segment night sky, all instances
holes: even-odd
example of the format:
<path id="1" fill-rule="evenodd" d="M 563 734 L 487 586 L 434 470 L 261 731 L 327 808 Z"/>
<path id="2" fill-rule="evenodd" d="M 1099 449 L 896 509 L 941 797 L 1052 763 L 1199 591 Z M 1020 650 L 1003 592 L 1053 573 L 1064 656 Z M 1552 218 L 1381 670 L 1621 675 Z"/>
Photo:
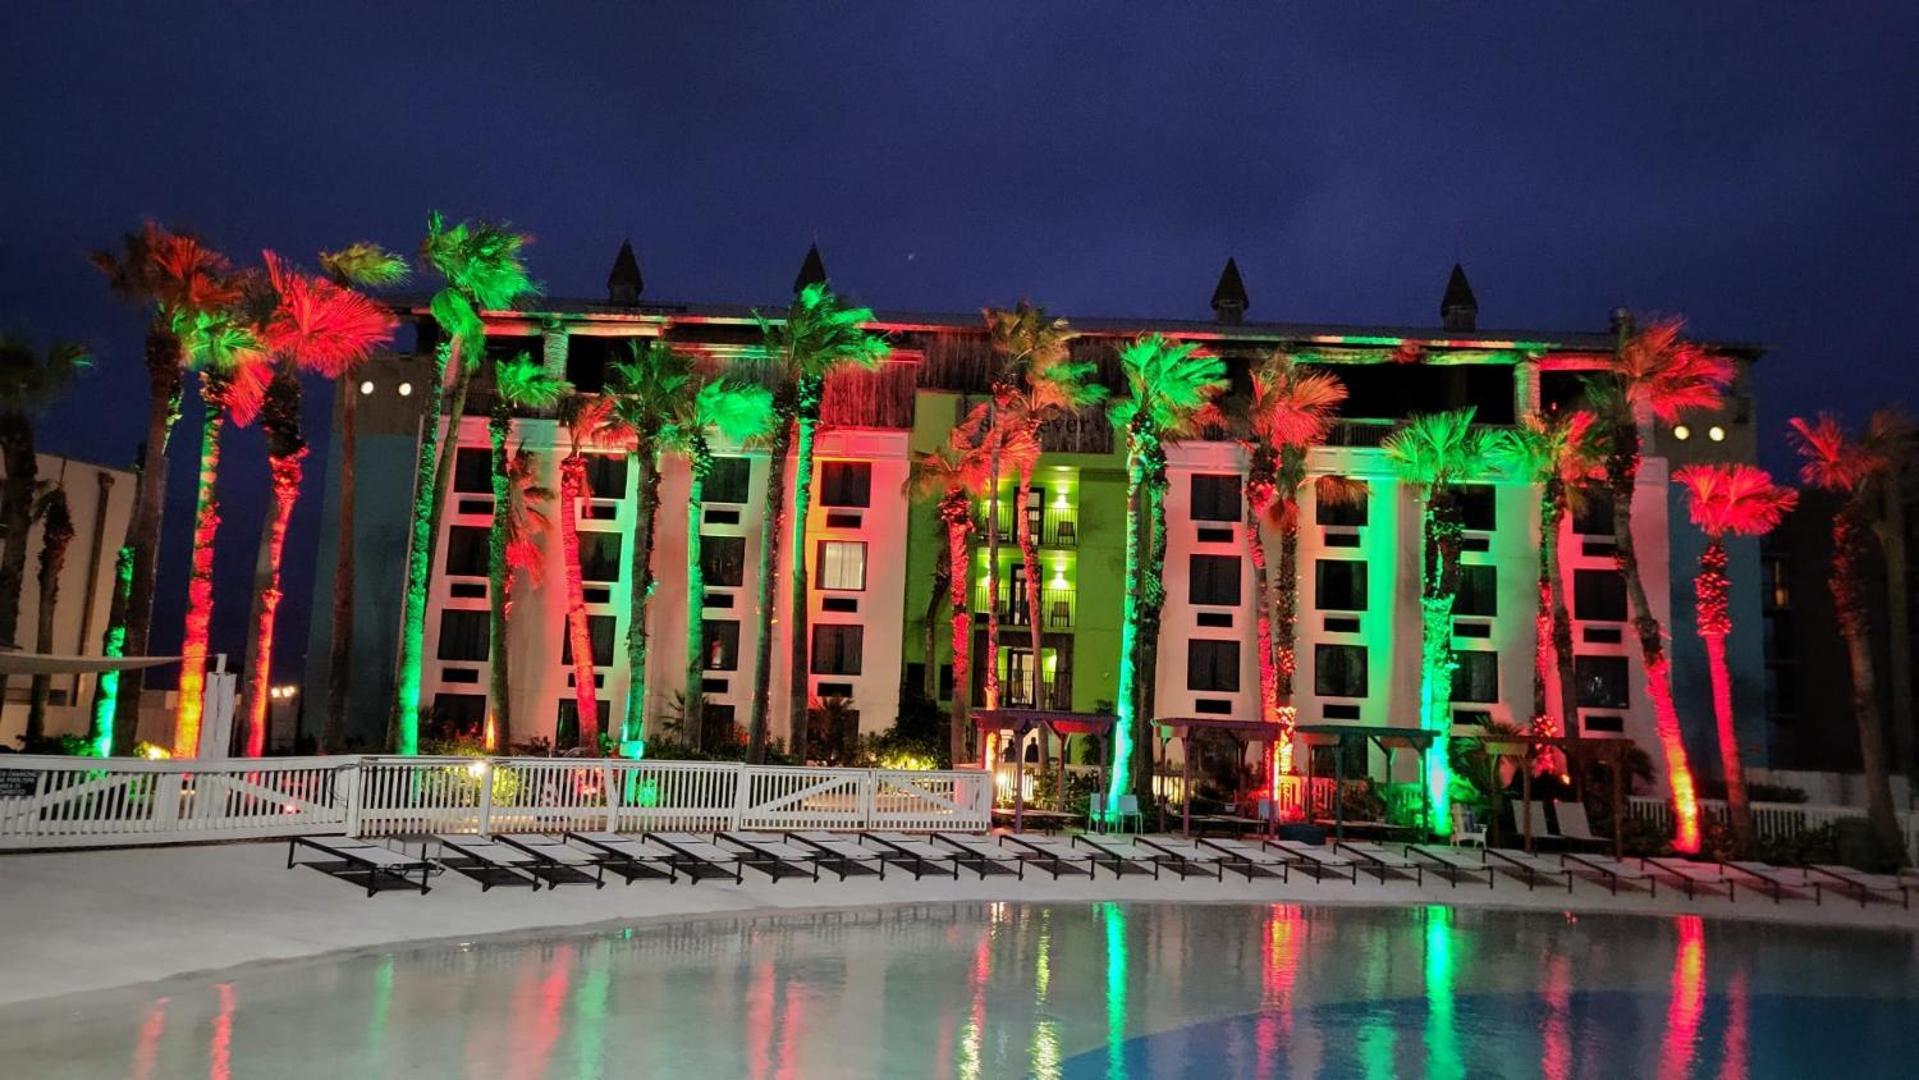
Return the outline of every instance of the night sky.
<path id="1" fill-rule="evenodd" d="M 491 3 L 113 4 L 16 0 L 0 6 L 0 191 L 0 326 L 41 339 L 80 338 L 98 349 L 99 369 L 42 424 L 42 449 L 125 465 L 143 433 L 142 315 L 114 302 L 84 256 L 150 216 L 197 231 L 239 259 L 268 247 L 297 259 L 360 237 L 413 251 L 427 210 L 507 219 L 538 237 L 529 260 L 551 295 L 598 297 L 619 240 L 635 240 L 651 298 L 781 304 L 809 239 L 818 239 L 837 287 L 878 308 L 966 311 L 1027 296 L 1061 314 L 1210 317 L 1207 301 L 1224 258 L 1236 255 L 1252 298 L 1251 319 L 1433 324 L 1449 265 L 1465 263 L 1487 328 L 1601 329 L 1612 306 L 1686 314 L 1699 335 L 1768 343 L 1757 379 L 1765 465 L 1791 467 L 1780 431 L 1790 413 L 1828 407 L 1855 419 L 1888 400 L 1919 401 L 1912 351 L 1919 242 L 1919 5 L 1532 3 L 1309 5 L 1035 5 Z M 215 647 L 239 652 L 266 479 L 257 431 L 229 441 Z M 184 595 L 197 407 L 176 431 L 154 651 L 175 649 Z M 320 500 L 311 488 L 296 520 L 281 676 L 297 674 L 303 649 Z M 309 432 L 322 459 L 326 393 L 309 394 Z"/>

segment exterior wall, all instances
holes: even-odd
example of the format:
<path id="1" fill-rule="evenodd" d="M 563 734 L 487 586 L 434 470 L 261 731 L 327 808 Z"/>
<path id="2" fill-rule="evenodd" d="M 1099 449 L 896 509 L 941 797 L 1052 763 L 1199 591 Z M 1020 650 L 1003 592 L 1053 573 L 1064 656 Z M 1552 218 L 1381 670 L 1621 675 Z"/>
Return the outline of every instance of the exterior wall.
<path id="1" fill-rule="evenodd" d="M 1238 719 L 1257 719 L 1260 714 L 1256 607 L 1257 601 L 1251 559 L 1247 556 L 1243 525 L 1244 491 L 1235 521 L 1195 520 L 1192 483 L 1196 475 L 1245 475 L 1245 457 L 1237 444 L 1222 442 L 1171 443 L 1167 448 L 1169 486 L 1165 494 L 1166 537 L 1165 596 L 1158 655 L 1155 710 L 1159 717 L 1227 716 Z M 1237 681 L 1232 690 L 1192 689 L 1188 642 L 1197 640 L 1232 642 L 1237 652 Z M 1189 568 L 1193 556 L 1229 557 L 1238 563 L 1238 603 L 1231 606 L 1196 604 Z M 1213 622 L 1230 620 L 1230 626 L 1201 626 L 1202 616 Z"/>
<path id="2" fill-rule="evenodd" d="M 50 653 L 57 655 L 101 655 L 114 584 L 115 561 L 126 534 L 137 485 L 134 473 L 47 454 L 38 454 L 38 474 L 41 481 L 58 483 L 64 488 L 75 530 L 59 577 Z M 95 674 L 53 676 L 45 724 L 47 735 L 86 734 L 96 678 Z M 36 652 L 39 596 L 39 558 L 43 542 L 43 525 L 36 520 L 28 534 L 17 643 L 23 651 Z M 7 679 L 4 707 L 0 707 L 0 743 L 13 748 L 25 729 L 30 699 L 31 679 L 23 676 Z"/>

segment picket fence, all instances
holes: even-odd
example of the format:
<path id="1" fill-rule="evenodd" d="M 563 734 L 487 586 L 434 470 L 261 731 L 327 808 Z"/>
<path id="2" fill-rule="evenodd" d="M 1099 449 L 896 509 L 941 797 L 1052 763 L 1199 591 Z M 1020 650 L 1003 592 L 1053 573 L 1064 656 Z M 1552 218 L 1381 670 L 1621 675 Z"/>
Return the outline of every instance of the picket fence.
<path id="1" fill-rule="evenodd" d="M 411 758 L 350 756 L 208 761 L 13 756 L 0 760 L 0 850 L 47 849 L 267 838 L 328 833 L 369 836 L 427 832 L 488 834 L 504 832 L 784 829 L 984 830 L 991 823 L 991 778 L 977 771 L 909 771 L 752 766 L 737 763 L 558 758 Z"/>
<path id="2" fill-rule="evenodd" d="M 1786 840 L 1810 830 L 1828 826 L 1843 820 L 1865 820 L 1866 812 L 1860 807 L 1755 802 L 1751 804 L 1755 832 L 1763 840 Z M 1652 822 L 1668 830 L 1672 828 L 1672 808 L 1670 802 L 1658 798 L 1635 796 L 1630 799 L 1628 813 L 1633 817 Z M 1909 862 L 1919 862 L 1919 813 L 1905 812 L 1898 815 Z M 1727 811 L 1724 801 L 1701 799 L 1699 803 L 1702 815 L 1708 820 L 1724 823 Z"/>

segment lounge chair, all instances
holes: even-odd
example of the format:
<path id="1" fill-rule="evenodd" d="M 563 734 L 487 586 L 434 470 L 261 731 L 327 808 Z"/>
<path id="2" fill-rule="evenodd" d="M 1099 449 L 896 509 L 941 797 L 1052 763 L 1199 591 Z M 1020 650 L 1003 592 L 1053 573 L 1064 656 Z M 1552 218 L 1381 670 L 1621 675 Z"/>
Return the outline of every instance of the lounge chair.
<path id="1" fill-rule="evenodd" d="M 1335 853 L 1343 852 L 1354 859 L 1358 869 L 1373 875 L 1383 884 L 1389 877 L 1401 880 L 1411 877 L 1417 885 L 1423 884 L 1423 866 L 1394 853 L 1389 849 L 1375 843 L 1360 841 L 1338 841 L 1334 848 Z"/>
<path id="2" fill-rule="evenodd" d="M 960 833 L 934 832 L 930 835 L 933 843 L 954 849 L 959 855 L 960 864 L 975 870 L 982 878 L 990 873 L 1012 873 L 1022 879 L 1028 862 L 1012 852 L 991 843 L 986 836 Z"/>
<path id="3" fill-rule="evenodd" d="M 1492 889 L 1494 882 L 1494 869 L 1482 858 L 1471 858 L 1461 855 L 1457 847 L 1432 845 L 1408 845 L 1405 850 L 1407 857 L 1420 861 L 1423 868 L 1443 878 L 1455 888 L 1462 880 L 1477 884 L 1481 879 Z"/>
<path id="4" fill-rule="evenodd" d="M 736 884 L 742 884 L 746 856 L 736 851 L 730 851 L 695 834 L 674 832 L 664 833 L 647 832 L 642 837 L 643 843 L 660 850 L 664 858 L 676 873 L 685 875 L 692 881 L 711 879 L 730 879 Z M 777 881 L 780 875 L 778 870 L 767 871 L 761 868 Z M 796 874 L 804 872 L 794 868 Z"/>
<path id="5" fill-rule="evenodd" d="M 518 837 L 501 834 L 494 837 L 498 842 L 519 852 L 525 857 L 517 864 L 553 889 L 563 884 L 589 884 L 603 889 L 605 860 L 600 855 L 567 845 L 563 839 L 539 835 Z"/>
<path id="6" fill-rule="evenodd" d="M 368 898 L 380 891 L 394 889 L 415 889 L 423 895 L 429 891 L 428 878 L 437 869 L 429 859 L 404 855 L 381 845 L 345 838 L 294 837 L 289 842 L 287 867 L 306 866 L 333 877 L 365 887 Z M 295 859 L 302 848 L 325 857 L 319 860 Z M 417 884 L 408 876 L 415 873 L 419 875 Z"/>
<path id="7" fill-rule="evenodd" d="M 848 875 L 841 858 L 785 840 L 779 836 L 771 834 L 721 831 L 715 834 L 714 839 L 720 846 L 739 850 L 748 856 L 748 865 L 770 862 L 782 862 L 803 867 L 811 865 L 816 880 L 820 869 L 836 873 L 841 881 Z M 871 864 L 850 871 L 854 873 L 877 873 Z"/>
<path id="8" fill-rule="evenodd" d="M 1094 868 L 1104 866 L 1113 872 L 1116 878 L 1130 874 L 1149 874 L 1156 879 L 1159 875 L 1160 863 L 1134 847 L 1129 838 L 1095 837 L 1091 834 L 1082 834 L 1069 839 L 1069 846 L 1083 847 L 1092 852 Z"/>
<path id="9" fill-rule="evenodd" d="M 665 879 L 669 884 L 677 881 L 677 874 L 670 860 L 646 849 L 640 842 L 632 838 L 611 832 L 569 832 L 564 834 L 564 838 L 601 856 L 603 867 L 621 877 L 629 884 L 636 880 L 650 880 Z"/>
<path id="10" fill-rule="evenodd" d="M 1074 850 L 1067 844 L 1054 837 L 1038 838 L 1016 834 L 1000 834 L 999 843 L 1013 851 L 1018 857 L 1049 871 L 1056 878 L 1063 874 L 1085 874 L 1090 877 L 1095 874 L 1092 852 Z"/>
<path id="11" fill-rule="evenodd" d="M 1567 852 L 1560 856 L 1561 865 L 1573 873 L 1607 886 L 1612 894 L 1617 895 L 1622 885 L 1635 892 L 1643 882 L 1650 896 L 1657 896 L 1657 877 L 1647 873 L 1636 861 L 1595 854 Z M 1489 853 L 1497 857 L 1502 854 L 1498 849 L 1489 849 Z M 1509 859 L 1512 853 L 1505 853 Z"/>
<path id="12" fill-rule="evenodd" d="M 1322 846 L 1299 841 L 1267 840 L 1265 846 L 1290 858 L 1295 867 L 1309 874 L 1317 880 L 1324 880 L 1329 877 L 1345 879 L 1356 885 L 1359 868 L 1358 861 L 1327 850 Z"/>
<path id="13" fill-rule="evenodd" d="M 1681 886 L 1689 900 L 1701 892 L 1711 896 L 1722 886 L 1729 901 L 1736 902 L 1737 882 L 1720 874 L 1714 865 L 1675 857 L 1648 857 L 1639 859 L 1642 868 L 1654 873 L 1664 875 L 1669 883 Z"/>
<path id="14" fill-rule="evenodd" d="M 1546 813 L 1546 802 L 1523 803 L 1524 812 L 1531 823 L 1532 838 L 1536 841 L 1544 840 L 1564 848 L 1601 852 L 1613 849 L 1613 841 L 1592 834 L 1583 804 L 1574 802 L 1560 802 L 1556 804 L 1559 828 L 1552 828 Z"/>
<path id="15" fill-rule="evenodd" d="M 1757 887 L 1759 891 L 1770 893 L 1776 904 L 1787 896 L 1797 899 L 1805 899 L 1807 894 L 1783 879 L 1778 868 L 1756 861 L 1730 861 L 1719 865 L 1722 876 L 1735 875 L 1750 888 Z M 1815 890 L 1813 898 L 1817 904 L 1819 898 Z"/>
<path id="16" fill-rule="evenodd" d="M 1291 869 L 1295 864 L 1293 859 L 1258 842 L 1248 842 L 1240 839 L 1196 838 L 1195 846 L 1204 856 L 1218 863 L 1222 869 L 1241 874 L 1248 879 L 1278 877 L 1283 882 L 1288 881 Z"/>
<path id="17" fill-rule="evenodd" d="M 1839 865 L 1815 864 L 1804 868 L 1805 878 L 1814 886 L 1816 899 L 1820 889 L 1832 888 L 1844 895 L 1857 899 L 1862 907 L 1872 902 L 1899 903 L 1902 908 L 1910 910 L 1910 896 L 1913 889 L 1919 886 L 1904 875 L 1870 874 Z"/>
<path id="18" fill-rule="evenodd" d="M 1506 849 L 1486 848 L 1482 851 L 1489 865 L 1526 883 L 1530 892 L 1543 881 L 1550 881 L 1557 886 L 1562 880 L 1568 892 L 1572 892 L 1574 872 L 1559 858 Z"/>
<path id="19" fill-rule="evenodd" d="M 1224 868 L 1217 859 L 1195 857 L 1199 850 L 1195 847 L 1181 844 L 1178 838 L 1166 835 L 1133 837 L 1130 845 L 1139 857 L 1146 858 L 1184 878 L 1194 876 L 1212 876 L 1217 880 L 1223 881 Z M 1125 851 L 1126 845 L 1106 844 Z"/>
<path id="20" fill-rule="evenodd" d="M 830 832 L 820 831 L 787 831 L 781 834 L 783 840 L 819 854 L 827 860 L 822 866 L 836 866 L 842 880 L 848 875 L 875 874 L 883 880 L 887 863 L 884 854 Z"/>
<path id="21" fill-rule="evenodd" d="M 944 865 L 957 880 L 960 868 L 971 870 L 982 879 L 989 873 L 1004 873 L 1008 869 L 1000 863 L 986 863 L 946 844 L 936 844 L 929 837 L 895 831 L 865 831 L 860 834 L 860 843 L 876 845 L 896 859 L 918 860 L 930 866 Z"/>
<path id="22" fill-rule="evenodd" d="M 542 881 L 519 864 L 526 859 L 524 853 L 485 837 L 471 836 L 451 836 L 436 834 L 431 839 L 440 846 L 439 863 L 479 883 L 484 893 L 496 886 L 529 887 L 537 891 Z"/>

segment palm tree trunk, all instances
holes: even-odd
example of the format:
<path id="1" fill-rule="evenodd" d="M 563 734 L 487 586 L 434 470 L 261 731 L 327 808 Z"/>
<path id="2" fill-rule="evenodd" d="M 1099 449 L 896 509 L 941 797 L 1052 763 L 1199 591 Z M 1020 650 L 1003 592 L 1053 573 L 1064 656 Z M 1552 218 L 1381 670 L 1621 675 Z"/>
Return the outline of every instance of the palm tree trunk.
<path id="1" fill-rule="evenodd" d="M 587 489 L 585 462 L 577 447 L 560 464 L 560 527 L 565 591 L 567 640 L 571 649 L 576 713 L 576 747 L 590 750 L 597 755 L 601 746 L 595 682 L 595 659 L 584 595 L 579 535 L 577 520 Z"/>
<path id="2" fill-rule="evenodd" d="M 808 698 L 809 656 L 808 621 L 810 596 L 808 590 L 808 528 L 815 434 L 818 418 L 804 409 L 799 416 L 792 520 L 793 546 L 791 554 L 792 591 L 790 612 L 789 715 L 792 753 L 801 765 L 807 761 L 809 704 Z"/>
<path id="3" fill-rule="evenodd" d="M 441 417 L 446 367 L 451 363 L 460 364 L 457 341 L 436 348 L 433 374 L 427 386 L 417 450 L 414 493 L 410 516 L 408 556 L 393 710 L 389 718 L 388 743 L 396 754 L 417 755 L 421 708 L 421 681 L 426 610 L 439 510 L 434 498 L 437 477 L 436 438 Z"/>
<path id="4" fill-rule="evenodd" d="M 704 584 L 702 560 L 703 490 L 705 477 L 710 469 L 711 456 L 701 436 L 696 436 L 696 443 L 689 456 L 690 479 L 686 515 L 686 656 L 684 672 L 683 737 L 696 749 L 706 749 L 703 688 L 705 664 L 704 621 Z"/>
<path id="5" fill-rule="evenodd" d="M 1431 831 L 1441 836 L 1450 834 L 1450 743 L 1452 682 L 1457 663 L 1452 650 L 1452 620 L 1459 579 L 1461 529 L 1451 490 L 1437 486 L 1428 492 L 1422 522 L 1421 661 L 1421 727 L 1435 736 L 1426 756 L 1426 779 Z"/>
<path id="6" fill-rule="evenodd" d="M 1249 484 L 1243 528 L 1243 538 L 1254 575 L 1254 607 L 1256 615 L 1256 644 L 1260 699 L 1260 716 L 1262 721 L 1277 728 L 1280 722 L 1278 677 L 1274 657 L 1274 645 L 1271 586 L 1266 555 L 1266 546 L 1261 523 L 1271 503 L 1270 486 Z M 1269 793 L 1277 795 L 1279 779 L 1284 773 L 1281 759 L 1286 755 L 1290 740 L 1279 731 L 1269 747 L 1264 780 Z"/>
<path id="7" fill-rule="evenodd" d="M 645 756 L 646 683 L 649 642 L 647 619 L 654 582 L 651 564 L 657 514 L 659 477 L 650 442 L 629 452 L 628 460 L 636 478 L 636 527 L 629 563 L 629 616 L 627 637 L 628 687 L 622 730 L 620 754 L 637 759 Z"/>
<path id="8" fill-rule="evenodd" d="M 4 460 L 7 475 L 0 483 L 0 646 L 17 647 L 18 628 L 38 474 L 33 432 L 30 421 L 24 413 L 10 411 L 0 414 L 0 460 Z M 4 678 L 0 676 L 0 690 L 4 690 Z"/>
<path id="9" fill-rule="evenodd" d="M 247 718 L 245 756 L 263 757 L 267 742 L 275 621 L 282 596 L 281 581 L 282 554 L 291 517 L 301 486 L 306 448 L 304 444 L 292 453 L 270 458 L 272 492 L 256 562 L 252 616 L 253 630 L 246 666 L 248 685 L 246 694 Z M 297 417 L 297 397 L 293 405 Z"/>
<path id="10" fill-rule="evenodd" d="M 1699 572 L 1695 579 L 1697 626 L 1707 654 L 1717 738 L 1725 784 L 1729 823 L 1736 852 L 1742 856 L 1749 854 L 1755 836 L 1735 723 L 1730 679 L 1724 643 L 1732 627 L 1728 607 L 1727 551 L 1721 539 L 1712 536 L 1699 559 Z"/>
<path id="11" fill-rule="evenodd" d="M 1567 590 L 1558 556 L 1561 528 L 1566 518 L 1566 494 L 1563 486 L 1558 489 L 1553 501 L 1554 509 L 1550 545 L 1552 560 L 1549 582 L 1550 591 L 1551 646 L 1557 670 L 1560 733 L 1569 736 L 1577 735 L 1578 697 L 1571 620 L 1567 602 Z"/>
<path id="12" fill-rule="evenodd" d="M 1037 554 L 1037 539 L 1033 536 L 1028 511 L 1031 500 L 1031 468 L 1022 468 L 1018 481 L 1015 504 L 1017 542 L 1021 553 L 1029 634 L 1031 681 L 1031 707 L 1037 709 L 1051 708 L 1043 692 L 1043 617 L 1041 605 L 1040 569 Z M 1043 725 L 1037 733 L 1041 775 L 1045 775 L 1050 756 L 1049 736 Z"/>
<path id="13" fill-rule="evenodd" d="M 117 658 L 125 655 L 126 621 L 134 562 L 134 548 L 124 544 L 116 554 L 114 582 L 102 644 L 102 657 Z M 115 754 L 116 725 L 115 720 L 121 676 L 119 671 L 102 671 L 96 680 L 89 740 L 94 757 L 106 758 Z"/>
<path id="14" fill-rule="evenodd" d="M 59 593 L 59 580 L 70 544 L 75 534 L 64 491 L 56 487 L 47 497 L 43 517 L 42 544 L 38 562 L 38 596 L 35 650 L 43 655 L 54 649 L 54 623 Z M 50 674 L 37 674 L 31 679 L 30 703 L 24 740 L 30 752 L 44 737 L 44 721 L 52 680 Z"/>
<path id="15" fill-rule="evenodd" d="M 1152 749 L 1153 722 L 1157 715 L 1157 660 L 1162 624 L 1166 544 L 1165 495 L 1168 484 L 1165 472 L 1164 454 L 1155 454 L 1155 470 L 1149 476 L 1144 494 L 1147 512 L 1144 522 L 1143 555 L 1138 586 L 1144 597 L 1138 646 L 1140 657 L 1140 709 L 1137 719 L 1140 737 L 1135 743 L 1134 751 L 1138 760 L 1135 777 L 1135 791 L 1143 810 L 1154 806 L 1154 759 Z"/>
<path id="16" fill-rule="evenodd" d="M 949 746 L 951 767 L 957 768 L 968 756 L 969 733 L 971 625 L 969 586 L 971 559 L 970 541 L 971 517 L 970 501 L 962 494 L 956 507 L 941 507 L 947 530 L 947 555 L 949 566 L 948 599 L 951 610 L 951 645 L 953 657 L 953 688 L 949 716 Z"/>
<path id="17" fill-rule="evenodd" d="M 146 438 L 142 446 L 135 505 L 128 529 L 127 545 L 132 551 L 129 591 L 125 610 L 123 654 L 143 657 L 148 651 L 167 478 L 167 446 L 172 429 L 180 417 L 183 386 L 180 343 L 156 317 L 146 333 L 145 352 L 150 394 Z M 112 682 L 113 727 L 112 742 L 114 755 L 131 755 L 137 739 L 140 704 L 144 683 L 144 672 L 137 669 L 120 674 Z"/>
<path id="18" fill-rule="evenodd" d="M 197 757 L 204 704 L 205 671 L 210 648 L 210 626 L 214 606 L 212 574 L 216 540 L 220 522 L 217 483 L 229 379 L 214 372 L 202 372 L 201 384 L 203 411 L 197 506 L 191 553 L 191 570 L 183 640 L 173 750 L 174 757 Z"/>
<path id="19" fill-rule="evenodd" d="M 1572 671 L 1571 635 L 1558 563 L 1559 540 L 1563 515 L 1563 483 L 1551 478 L 1543 485 L 1539 511 L 1537 605 L 1535 617 L 1535 656 L 1533 697 L 1534 733 L 1554 737 L 1573 735 L 1576 724 L 1576 687 Z M 1537 754 L 1538 771 L 1564 771 L 1567 764 L 1561 751 L 1546 749 Z M 1555 709 L 1549 687 L 1556 671 L 1560 701 Z M 1564 656 L 1558 651 L 1562 630 L 1565 641 Z"/>
<path id="20" fill-rule="evenodd" d="M 935 565 L 922 627 L 922 654 L 924 658 L 921 689 L 928 701 L 936 702 L 938 693 L 937 636 L 936 625 L 941 607 L 946 600 L 951 578 L 950 555 L 946 545 L 937 548 Z"/>
<path id="21" fill-rule="evenodd" d="M 1671 696 L 1670 663 L 1664 651 L 1662 627 L 1651 610 L 1637 560 L 1632 530 L 1632 505 L 1639 460 L 1639 440 L 1637 424 L 1629 415 L 1614 425 L 1613 443 L 1607 459 L 1608 481 L 1612 502 L 1616 563 L 1626 585 L 1635 632 L 1647 677 L 1647 691 L 1654 707 L 1656 730 L 1665 761 L 1675 809 L 1675 850 L 1690 855 L 1700 850 L 1700 825 L 1696 793 L 1679 719 Z"/>
<path id="22" fill-rule="evenodd" d="M 336 556 L 332 593 L 332 622 L 329 647 L 328 694 L 320 741 L 321 752 L 337 753 L 345 742 L 345 716 L 351 685 L 353 623 L 355 612 L 355 534 L 357 467 L 357 401 L 360 395 L 349 378 L 336 380 L 336 391 L 341 397 L 341 432 Z"/>
<path id="23" fill-rule="evenodd" d="M 1112 739 L 1113 765 L 1106 794 L 1106 804 L 1111 815 L 1120 795 L 1133 794 L 1136 759 L 1135 744 L 1142 741 L 1137 692 L 1139 599 L 1138 590 L 1141 557 L 1140 530 L 1142 516 L 1143 466 L 1135 435 L 1129 436 L 1128 476 L 1119 673 L 1115 707 L 1116 715 Z"/>
<path id="24" fill-rule="evenodd" d="M 1864 539 L 1851 506 L 1836 515 L 1833 530 L 1833 558 L 1829 584 L 1842 637 L 1846 641 L 1851 678 L 1852 709 L 1858 729 L 1862 772 L 1866 783 L 1868 819 L 1881 857 L 1896 866 L 1907 862 L 1905 845 L 1891 794 L 1889 771 L 1867 620 L 1863 577 Z"/>
<path id="25" fill-rule="evenodd" d="M 792 423 L 783 421 L 778 427 L 769 451 L 768 482 L 763 505 L 758 560 L 754 681 L 748 733 L 748 761 L 757 764 L 764 761 L 770 702 L 772 634 L 775 613 L 776 578 L 779 562 L 779 540 L 786 510 L 785 485 L 786 462 L 792 442 Z"/>
<path id="26" fill-rule="evenodd" d="M 1298 510 L 1296 488 L 1287 497 L 1291 511 L 1283 515 L 1279 530 L 1280 540 L 1276 595 L 1274 601 L 1274 610 L 1271 660 L 1275 677 L 1275 695 L 1283 731 L 1277 765 L 1280 776 L 1295 773 L 1293 732 L 1296 726 L 1295 684 L 1298 583 Z"/>
<path id="27" fill-rule="evenodd" d="M 509 676 L 510 650 L 508 639 L 509 575 L 508 549 L 510 537 L 513 494 L 508 445 L 511 429 L 510 409 L 503 396 L 495 398 L 488 426 L 492 473 L 493 514 L 489 529 L 488 573 L 489 629 L 489 664 L 488 719 L 484 734 L 485 749 L 489 752 L 510 752 L 512 731 Z"/>
<path id="28" fill-rule="evenodd" d="M 1001 689 L 999 679 L 999 596 L 1000 476 L 1001 472 L 1000 439 L 996 404 L 989 404 L 987 423 L 987 437 L 992 440 L 989 456 L 989 477 L 987 559 L 985 582 L 987 598 L 986 654 L 982 657 L 984 681 L 984 701 L 986 709 L 993 710 L 1000 708 Z"/>

